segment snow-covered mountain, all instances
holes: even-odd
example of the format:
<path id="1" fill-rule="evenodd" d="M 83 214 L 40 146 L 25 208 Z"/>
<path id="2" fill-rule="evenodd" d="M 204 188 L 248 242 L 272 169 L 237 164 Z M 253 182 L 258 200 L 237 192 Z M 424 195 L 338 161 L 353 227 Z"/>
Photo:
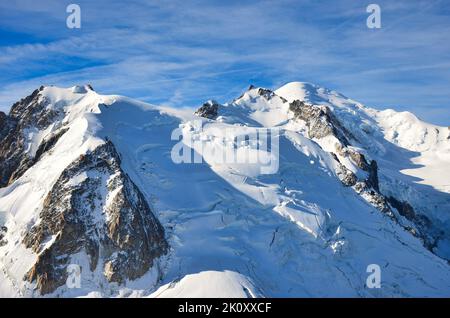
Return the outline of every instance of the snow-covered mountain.
<path id="1" fill-rule="evenodd" d="M 153 106 L 124 97 L 99 95 L 88 85 L 69 88 L 42 87 L 12 106 L 9 116 L 0 112 L 0 296 L 93 297 L 139 296 L 146 297 L 311 297 L 334 296 L 374 297 L 389 296 L 450 296 L 450 129 L 425 123 L 410 113 L 371 109 L 336 92 L 307 83 L 293 82 L 273 91 L 252 86 L 240 97 L 224 105 L 212 100 L 195 110 Z M 262 161 L 231 162 L 217 157 L 232 150 L 277 163 L 268 169 Z M 367 269 L 373 263 L 381 268 L 381 289 L 366 286 Z M 259 134 L 268 130 L 277 147 L 263 147 L 248 137 L 255 131 Z M 187 156 L 195 162 L 177 162 L 172 155 L 181 147 L 193 151 Z M 80 285 L 74 288 L 66 281 L 73 276 L 74 264 L 79 270 Z M 216 151 L 205 152 L 208 147 Z"/>

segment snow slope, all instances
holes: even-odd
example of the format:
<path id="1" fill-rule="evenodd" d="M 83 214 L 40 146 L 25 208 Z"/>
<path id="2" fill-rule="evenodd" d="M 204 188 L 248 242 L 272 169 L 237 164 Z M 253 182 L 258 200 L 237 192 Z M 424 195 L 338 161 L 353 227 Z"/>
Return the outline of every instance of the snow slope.
<path id="1" fill-rule="evenodd" d="M 450 237 L 450 190 L 449 186 L 450 172 L 450 129 L 425 123 L 409 112 L 397 112 L 391 109 L 380 111 L 367 107 L 337 92 L 308 83 L 295 82 L 286 84 L 274 92 L 291 101 L 299 98 L 315 104 L 326 105 L 331 108 L 338 119 L 356 137 L 356 145 L 370 158 L 377 160 L 380 172 L 380 183 L 381 191 L 387 195 L 394 195 L 400 199 L 408 202 L 419 212 L 435 220 L 443 232 L 443 240 L 449 242 L 446 238 Z M 443 248 L 440 255 L 448 259 L 450 258 L 447 247 Z M 319 143 L 325 150 L 330 146 L 322 139 Z"/>
<path id="2" fill-rule="evenodd" d="M 188 297 L 197 298 L 254 298 L 262 296 L 255 291 L 255 288 L 248 278 L 235 272 L 226 271 L 222 272 L 212 271 L 206 271 L 196 274 L 191 274 L 184 277 L 178 282 L 172 282 L 162 286 L 148 297 L 163 298 L 190 298 Z M 205 282 L 208 282 L 209 288 L 204 288 Z"/>
<path id="3" fill-rule="evenodd" d="M 15 182 L 0 190 L 0 221 L 8 228 L 6 245 L 0 248 L 0 296 L 33 296 L 33 285 L 21 279 L 38 256 L 21 244 L 21 238 L 31 224 L 37 223 L 44 198 L 63 170 L 78 157 L 108 140 L 114 144 L 121 157 L 122 167 L 144 195 L 164 227 L 172 251 L 156 263 L 151 271 L 139 279 L 118 284 L 105 282 L 100 273 L 83 270 L 81 289 L 60 288 L 50 296 L 120 297 L 125 296 L 170 297 L 373 297 L 450 296 L 450 267 L 445 259 L 450 243 L 443 238 L 433 253 L 400 224 L 381 212 L 351 188 L 343 186 L 337 175 L 338 164 L 332 154 L 336 141 L 333 136 L 317 139 L 309 138 L 304 123 L 293 118 L 288 103 L 297 99 L 328 107 L 355 138 L 352 146 L 379 163 L 380 191 L 408 201 L 442 228 L 449 228 L 449 189 L 445 184 L 448 180 L 449 142 L 447 129 L 426 124 L 409 114 L 370 109 L 338 93 L 306 83 L 290 83 L 271 93 L 252 88 L 232 102 L 221 106 L 216 120 L 194 116 L 194 110 L 172 109 L 150 105 L 119 96 L 103 96 L 82 86 L 66 89 L 47 87 L 43 93 L 51 102 L 49 107 L 57 107 L 63 110 L 62 122 L 70 128 L 50 151 Z M 203 155 L 201 163 L 174 163 L 171 157 L 172 148 L 181 140 L 170 138 L 177 128 L 186 145 L 199 152 L 198 145 L 188 140 L 199 140 L 225 152 L 231 148 L 245 149 L 263 157 L 271 155 L 252 144 L 231 142 L 251 128 L 278 127 L 279 166 L 275 173 L 262 173 L 258 163 L 222 163 L 212 154 Z M 371 289 L 366 287 L 367 267 L 378 263 L 382 271 L 382 288 Z M 30 149 L 35 149 L 47 131 L 30 133 Z M 342 163 L 357 174 L 363 174 L 351 160 L 338 156 Z M 86 256 L 81 254 L 72 256 L 73 262 L 86 267 Z M 204 129 L 197 129 L 200 120 Z M 224 135 L 230 142 L 222 143 Z"/>
<path id="4" fill-rule="evenodd" d="M 312 103 L 330 106 L 355 135 L 364 140 L 368 134 L 369 138 L 378 137 L 373 151 L 381 156 L 385 155 L 386 151 L 385 147 L 386 141 L 412 152 L 411 164 L 411 168 L 402 170 L 404 174 L 422 179 L 418 183 L 429 185 L 442 192 L 450 193 L 449 183 L 450 177 L 450 170 L 446 168 L 450 162 L 450 127 L 440 127 L 423 122 L 410 112 L 397 112 L 391 109 L 380 111 L 366 107 L 359 103 L 344 96 L 340 93 L 323 88 L 310 83 L 294 82 L 285 85 L 274 92 L 291 102 L 296 99 L 304 100 Z"/>

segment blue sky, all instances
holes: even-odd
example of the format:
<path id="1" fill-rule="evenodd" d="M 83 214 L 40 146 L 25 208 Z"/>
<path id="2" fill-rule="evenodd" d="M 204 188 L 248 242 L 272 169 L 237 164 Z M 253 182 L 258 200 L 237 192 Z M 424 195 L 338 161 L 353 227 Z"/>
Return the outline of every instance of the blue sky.
<path id="1" fill-rule="evenodd" d="M 101 94 L 121 94 L 154 103 L 180 107 L 198 105 L 209 98 L 224 102 L 238 96 L 250 84 L 272 88 L 276 88 L 289 81 L 307 81 L 336 90 L 371 107 L 413 111 L 424 120 L 441 125 L 450 126 L 450 3 L 446 0 L 365 1 L 361 0 L 306 1 L 299 0 L 251 1 L 224 0 L 178 1 L 146 1 L 142 0 L 118 1 L 13 0 L 0 2 L 0 110 L 7 111 L 12 103 L 42 84 L 64 86 L 89 83 Z M 368 29 L 366 8 L 369 3 L 378 3 L 382 11 L 382 29 Z M 66 8 L 71 2 L 81 6 L 81 29 L 67 29 L 66 24 Z"/>

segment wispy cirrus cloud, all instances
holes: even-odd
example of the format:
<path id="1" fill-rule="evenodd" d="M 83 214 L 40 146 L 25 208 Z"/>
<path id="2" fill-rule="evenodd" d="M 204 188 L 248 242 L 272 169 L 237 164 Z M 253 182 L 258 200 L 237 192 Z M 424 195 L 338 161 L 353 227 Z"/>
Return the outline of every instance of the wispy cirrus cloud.
<path id="1" fill-rule="evenodd" d="M 42 83 L 66 86 L 89 82 L 101 93 L 116 93 L 143 99 L 149 102 L 183 106 L 197 105 L 210 98 L 226 101 L 235 97 L 250 83 L 271 87 L 295 80 L 315 82 L 338 90 L 360 101 L 380 108 L 391 107 L 402 110 L 412 110 L 425 119 L 443 125 L 448 125 L 450 96 L 450 73 L 449 8 L 444 1 L 378 1 L 382 9 L 382 30 L 369 30 L 366 26 L 366 2 L 343 0 L 326 2 L 285 0 L 275 1 L 217 1 L 213 0 L 181 1 L 104 1 L 34 1 L 20 0 L 13 4 L 4 2 L 0 4 L 0 31 L 3 39 L 0 43 L 0 109 L 7 109 L 11 103 Z M 78 30 L 67 30 L 65 7 L 72 2 L 78 3 L 82 10 L 82 28 Z"/>

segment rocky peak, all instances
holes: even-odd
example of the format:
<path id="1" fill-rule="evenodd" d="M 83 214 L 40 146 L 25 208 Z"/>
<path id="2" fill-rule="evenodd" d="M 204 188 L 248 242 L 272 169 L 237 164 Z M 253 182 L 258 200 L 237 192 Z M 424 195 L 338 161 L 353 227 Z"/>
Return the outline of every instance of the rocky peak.
<path id="1" fill-rule="evenodd" d="M 91 152 L 78 158 L 64 170 L 45 199 L 39 220 L 23 238 L 23 244 L 40 255 L 24 279 L 30 282 L 36 282 L 37 289 L 43 294 L 50 293 L 66 283 L 67 275 L 67 267 L 73 254 L 83 252 L 89 257 L 89 268 L 84 270 L 96 271 L 99 264 L 106 281 L 120 283 L 128 279 L 133 280 L 145 274 L 153 265 L 155 259 L 166 253 L 168 246 L 164 236 L 163 228 L 152 212 L 144 196 L 120 166 L 120 158 L 111 142 L 106 142 Z M 52 245 L 44 244 L 54 237 Z"/>
<path id="2" fill-rule="evenodd" d="M 255 91 L 257 96 L 260 96 L 264 98 L 269 101 L 270 100 L 276 96 L 281 99 L 283 103 L 286 103 L 287 101 L 286 99 L 280 96 L 279 96 L 273 91 L 269 89 L 260 87 L 257 88 L 252 85 L 251 88 L 252 86 L 251 90 L 249 87 L 249 91 Z"/>
<path id="3" fill-rule="evenodd" d="M 54 112 L 46 109 L 48 102 L 40 93 L 44 90 L 44 86 L 42 86 L 35 90 L 28 96 L 13 104 L 9 116 L 12 118 L 17 120 L 19 125 L 22 127 L 33 125 L 35 125 L 39 128 L 45 128 L 52 119 Z"/>
<path id="4" fill-rule="evenodd" d="M 320 139 L 329 135 L 334 135 L 344 146 L 349 145 L 348 137 L 345 135 L 352 136 L 349 132 L 345 130 L 327 106 L 321 105 L 316 105 L 308 104 L 303 101 L 296 100 L 289 104 L 289 110 L 294 113 L 294 118 L 305 121 L 308 128 L 308 133 L 310 138 L 316 138 Z"/>
<path id="5" fill-rule="evenodd" d="M 47 107 L 49 102 L 41 93 L 45 88 L 42 86 L 34 91 L 28 96 L 15 103 L 11 108 L 9 116 L 4 115 L 0 115 L 0 121 L 4 122 L 3 129 L 0 128 L 0 134 L 2 137 L 0 140 L 0 187 L 8 185 L 23 174 L 27 169 L 33 165 L 35 161 L 33 157 L 26 153 L 27 145 L 27 132 L 31 130 L 43 130 L 55 122 L 59 115 L 58 111 Z M 53 138 L 52 145 L 56 142 Z M 46 149 L 50 148 L 47 145 Z"/>
<path id="6" fill-rule="evenodd" d="M 195 113 L 198 116 L 210 119 L 216 119 L 218 115 L 218 112 L 220 104 L 217 102 L 213 100 L 209 100 L 200 107 Z"/>
<path id="7" fill-rule="evenodd" d="M 275 93 L 271 90 L 263 88 L 258 88 L 257 90 L 257 94 L 260 96 L 264 97 L 268 100 L 270 100 L 274 95 L 275 97 Z"/>
<path id="8" fill-rule="evenodd" d="M 246 91 L 241 95 L 237 98 L 232 101 L 234 102 L 238 101 L 241 99 L 245 96 L 247 95 L 251 98 L 255 98 L 259 96 L 264 98 L 269 101 L 270 100 L 276 96 L 276 97 L 280 98 L 283 103 L 286 103 L 287 101 L 286 99 L 278 95 L 273 91 L 269 89 L 261 87 L 257 87 L 253 85 L 250 85 Z"/>

